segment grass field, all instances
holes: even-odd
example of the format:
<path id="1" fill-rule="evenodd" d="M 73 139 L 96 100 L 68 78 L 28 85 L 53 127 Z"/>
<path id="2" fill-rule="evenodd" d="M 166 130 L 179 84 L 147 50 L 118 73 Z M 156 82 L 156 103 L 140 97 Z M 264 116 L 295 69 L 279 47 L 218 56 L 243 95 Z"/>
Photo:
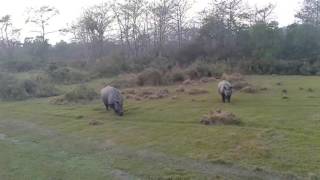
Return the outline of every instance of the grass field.
<path id="1" fill-rule="evenodd" d="M 177 100 L 168 99 L 136 102 L 132 100 L 126 101 L 125 108 L 125 116 L 120 118 L 111 112 L 106 112 L 100 101 L 75 105 L 53 105 L 48 103 L 48 99 L 39 99 L 20 102 L 0 102 L 0 179 L 7 180 L 25 179 L 36 180 L 57 179 L 62 180 L 97 179 L 315 179 L 320 177 L 320 77 L 284 76 L 248 76 L 248 82 L 261 87 L 266 87 L 270 90 L 252 94 L 236 93 L 231 104 L 222 104 L 216 90 L 216 83 L 202 85 L 211 93 L 197 96 L 179 95 Z M 215 109 L 222 109 L 232 112 L 241 118 L 242 124 L 238 126 L 204 126 L 199 123 L 201 117 L 208 112 Z M 103 125 L 95 126 L 88 125 L 91 120 L 101 121 Z M 289 99 L 282 99 L 282 89 L 287 89 Z M 101 86 L 101 80 L 90 84 L 97 88 Z M 315 92 L 306 91 L 311 87 Z M 281 87 L 275 84 L 282 82 Z M 174 86 L 168 88 L 174 90 Z M 304 90 L 298 88 L 303 86 Z"/>

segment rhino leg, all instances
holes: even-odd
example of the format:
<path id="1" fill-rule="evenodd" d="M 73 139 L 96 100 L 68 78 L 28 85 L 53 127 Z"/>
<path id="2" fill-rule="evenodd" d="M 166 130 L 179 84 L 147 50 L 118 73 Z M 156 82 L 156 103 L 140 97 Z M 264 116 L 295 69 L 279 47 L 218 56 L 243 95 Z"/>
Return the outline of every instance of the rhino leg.
<path id="1" fill-rule="evenodd" d="M 231 101 L 231 96 L 229 96 L 228 99 L 228 103 L 232 102 Z"/>
<path id="2" fill-rule="evenodd" d="M 226 98 L 224 94 L 220 95 L 222 96 L 222 102 L 225 103 Z"/>

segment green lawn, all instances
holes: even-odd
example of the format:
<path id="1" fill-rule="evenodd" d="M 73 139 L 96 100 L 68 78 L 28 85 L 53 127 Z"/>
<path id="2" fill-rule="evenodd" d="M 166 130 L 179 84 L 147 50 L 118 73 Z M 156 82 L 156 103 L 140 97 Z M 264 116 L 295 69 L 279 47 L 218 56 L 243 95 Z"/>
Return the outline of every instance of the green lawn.
<path id="1" fill-rule="evenodd" d="M 138 102 L 131 100 L 125 102 L 125 117 L 117 117 L 111 112 L 106 112 L 100 101 L 79 105 L 52 105 L 45 99 L 30 100 L 21 102 L 0 102 L 0 179 L 24 179 L 36 180 L 53 179 L 74 180 L 83 179 L 194 179 L 287 179 L 320 178 L 320 77 L 284 76 L 251 76 L 246 78 L 253 84 L 270 90 L 252 94 L 235 93 L 232 104 L 222 104 L 216 90 L 216 82 L 204 86 L 211 93 L 198 96 L 191 96 L 184 94 L 179 94 L 177 100 L 166 99 L 160 100 L 151 100 Z M 238 126 L 204 126 L 199 123 L 201 117 L 208 112 L 215 109 L 223 109 L 234 113 L 241 118 L 242 124 Z M 104 124 L 98 126 L 89 126 L 90 120 L 98 120 Z M 289 99 L 282 99 L 282 89 L 287 89 Z M 90 84 L 98 89 L 101 85 L 102 80 Z M 308 92 L 307 88 L 312 88 L 315 92 Z M 282 82 L 281 87 L 275 84 Z M 306 89 L 300 91 L 299 86 Z M 174 87 L 167 87 L 173 91 Z"/>

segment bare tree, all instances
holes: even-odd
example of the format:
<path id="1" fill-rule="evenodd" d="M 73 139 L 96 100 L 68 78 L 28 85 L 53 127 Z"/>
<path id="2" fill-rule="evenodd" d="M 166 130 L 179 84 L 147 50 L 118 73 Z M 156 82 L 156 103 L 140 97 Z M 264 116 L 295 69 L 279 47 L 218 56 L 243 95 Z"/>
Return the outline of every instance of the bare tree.
<path id="1" fill-rule="evenodd" d="M 320 25 L 320 0 L 304 0 L 302 8 L 297 12 L 298 13 L 294 16 L 300 20 L 300 22 L 305 23 L 317 25 Z"/>
<path id="2" fill-rule="evenodd" d="M 76 38 L 85 42 L 83 43 L 88 43 L 90 44 L 91 58 L 94 59 L 101 58 L 103 55 L 104 42 L 106 39 L 107 32 L 110 30 L 111 32 L 111 24 L 112 24 L 114 20 L 114 16 L 111 5 L 107 3 L 102 4 L 94 6 L 87 9 L 85 11 L 77 24 L 78 25 L 73 26 L 74 31 L 76 31 L 75 35 L 79 38 Z"/>
<path id="3" fill-rule="evenodd" d="M 187 13 L 190 8 L 191 8 L 191 2 L 190 4 L 189 0 L 174 0 L 174 13 L 173 18 L 175 22 L 175 30 L 177 35 L 178 43 L 179 48 L 181 48 L 183 37 L 184 29 L 186 25 Z"/>
<path id="4" fill-rule="evenodd" d="M 168 35 L 171 30 L 171 28 L 173 17 L 174 9 L 175 5 L 173 0 L 159 0 L 158 2 L 154 2 L 152 5 L 152 11 L 154 27 L 154 40 L 156 48 L 157 48 L 158 56 L 162 56 L 162 55 L 164 51 L 164 47 L 166 43 L 168 40 Z"/>
<path id="5" fill-rule="evenodd" d="M 31 8 L 28 13 L 29 15 L 25 22 L 34 24 L 38 29 L 33 31 L 40 34 L 39 35 L 39 36 L 43 44 L 44 43 L 48 40 L 47 39 L 46 36 L 51 33 L 58 32 L 56 31 L 48 31 L 47 28 L 49 24 L 49 23 L 52 19 L 54 17 L 59 14 L 59 12 L 55 7 L 45 6 L 41 6 L 41 7 L 37 9 Z"/>
<path id="6" fill-rule="evenodd" d="M 143 24 L 144 20 L 143 20 L 146 9 L 147 2 L 144 0 L 127 0 L 122 3 L 116 3 L 114 6 L 114 12 L 116 16 L 120 32 L 120 38 L 123 45 L 124 40 L 125 40 L 127 48 L 128 49 L 133 52 L 135 56 L 138 56 L 141 47 L 140 47 L 139 43 L 140 39 L 139 39 L 142 35 L 143 28 Z"/>
<path id="7" fill-rule="evenodd" d="M 264 23 L 266 24 L 272 21 L 274 17 L 273 14 L 274 14 L 274 10 L 276 6 L 273 4 L 270 3 L 266 5 L 261 7 L 256 6 L 254 7 L 253 18 L 254 23 Z"/>
<path id="8" fill-rule="evenodd" d="M 18 44 L 19 42 L 19 38 L 21 29 L 14 28 L 12 22 L 11 16 L 10 15 L 6 15 L 0 18 L 0 28 L 1 32 L 0 43 L 1 47 L 5 49 L 8 58 L 12 58 L 14 49 Z"/>

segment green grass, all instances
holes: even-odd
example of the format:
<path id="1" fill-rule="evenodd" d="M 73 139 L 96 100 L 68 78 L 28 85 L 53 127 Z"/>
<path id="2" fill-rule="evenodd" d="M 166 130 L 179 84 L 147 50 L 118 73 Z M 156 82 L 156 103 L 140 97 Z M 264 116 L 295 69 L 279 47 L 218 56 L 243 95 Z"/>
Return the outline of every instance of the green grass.
<path id="1" fill-rule="evenodd" d="M 263 87 L 269 87 L 268 91 L 251 94 L 236 93 L 231 104 L 222 104 L 216 92 L 216 82 L 202 87 L 211 90 L 209 94 L 197 96 L 179 95 L 177 100 L 165 99 L 136 102 L 132 101 L 126 101 L 125 108 L 125 116 L 120 118 L 111 112 L 105 112 L 104 108 L 99 101 L 86 104 L 57 106 L 48 103 L 48 99 L 39 99 L 20 102 L 0 102 L 0 179 L 140 179 L 158 178 L 171 179 L 288 179 L 320 176 L 320 82 L 320 77 L 282 76 L 251 76 L 247 79 L 253 84 Z M 199 123 L 201 117 L 208 112 L 215 109 L 223 109 L 234 113 L 241 118 L 242 124 L 238 126 L 204 126 Z M 90 86 L 98 89 L 105 80 L 90 82 Z M 104 124 L 98 126 L 89 126 L 90 120 L 98 120 Z M 287 89 L 289 100 L 282 99 L 282 89 Z M 307 88 L 312 88 L 315 92 L 307 92 Z M 282 86 L 275 85 L 282 81 Z M 299 91 L 299 86 L 306 89 Z M 174 86 L 168 88 L 174 90 Z"/>

